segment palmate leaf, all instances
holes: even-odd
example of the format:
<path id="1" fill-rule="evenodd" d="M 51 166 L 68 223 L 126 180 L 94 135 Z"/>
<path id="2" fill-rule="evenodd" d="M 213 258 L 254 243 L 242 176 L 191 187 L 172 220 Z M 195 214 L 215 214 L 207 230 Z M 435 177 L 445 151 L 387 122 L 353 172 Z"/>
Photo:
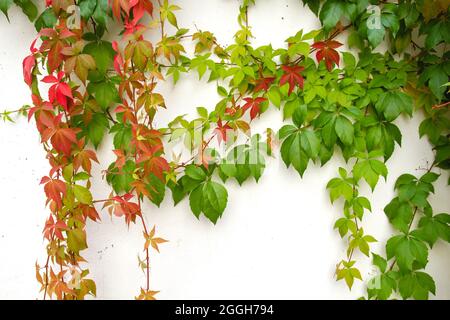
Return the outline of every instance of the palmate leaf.
<path id="1" fill-rule="evenodd" d="M 165 196 L 165 185 L 161 179 L 160 179 L 152 173 L 148 176 L 148 183 L 146 184 L 146 188 L 149 193 L 149 197 L 148 195 L 149 200 L 159 207 Z"/>
<path id="2" fill-rule="evenodd" d="M 265 161 L 263 152 L 267 150 L 266 145 L 260 141 L 260 135 L 256 135 L 252 137 L 251 144 L 241 145 L 237 146 L 230 151 L 227 156 L 219 166 L 219 174 L 224 182 L 229 178 L 235 178 L 240 185 L 250 177 L 253 177 L 257 183 L 258 182 L 265 168 Z"/>
<path id="3" fill-rule="evenodd" d="M 323 26 L 326 30 L 330 30 L 331 28 L 335 27 L 337 23 L 343 15 L 345 10 L 345 5 L 342 1 L 336 0 L 330 0 L 326 1 L 320 11 L 319 17 L 321 21 Z"/>
<path id="4" fill-rule="evenodd" d="M 392 294 L 397 288 L 397 282 L 395 277 L 392 272 L 388 272 L 379 275 L 369 280 L 367 288 L 368 296 L 370 299 L 375 298 L 381 300 L 386 300 L 390 298 Z"/>
<path id="5" fill-rule="evenodd" d="M 106 109 L 112 105 L 113 103 L 117 103 L 121 101 L 115 84 L 111 81 L 105 79 L 104 81 L 96 82 L 90 82 L 87 87 L 88 92 L 95 97 L 95 99 L 100 106 L 104 109 Z"/>
<path id="6" fill-rule="evenodd" d="M 428 249 L 423 241 L 413 236 L 407 235 L 398 235 L 391 238 L 387 241 L 386 248 L 387 259 L 389 260 L 395 256 L 397 264 L 402 271 L 410 271 L 414 269 L 420 268 L 424 268 L 428 261 Z"/>
<path id="7" fill-rule="evenodd" d="M 380 176 L 383 176 L 386 180 L 387 174 L 387 169 L 386 165 L 382 162 L 378 160 L 374 159 L 364 159 L 366 160 L 361 160 L 354 166 L 353 171 L 355 179 L 360 180 L 358 179 L 364 178 L 373 191 L 378 181 Z"/>
<path id="8" fill-rule="evenodd" d="M 441 213 L 433 216 L 425 216 L 420 219 L 417 229 L 412 232 L 413 235 L 427 242 L 431 247 L 440 239 L 447 242 L 450 242 L 450 214 Z"/>
<path id="9" fill-rule="evenodd" d="M 209 220 L 215 224 L 222 215 L 226 207 L 228 199 L 228 194 L 226 189 L 220 184 L 216 182 L 212 181 L 207 181 L 197 186 L 191 193 L 189 199 L 191 210 L 198 219 L 202 212 Z"/>
<path id="10" fill-rule="evenodd" d="M 281 148 L 281 156 L 287 167 L 291 165 L 296 169 L 298 173 L 302 176 L 306 169 L 310 159 L 314 160 L 318 157 L 320 149 L 320 140 L 315 132 L 308 130 L 298 130 L 296 127 L 287 125 L 280 129 L 280 137 L 287 137 L 283 142 Z"/>
<path id="11" fill-rule="evenodd" d="M 407 299 L 411 297 L 417 300 L 427 300 L 430 293 L 435 294 L 436 288 L 435 282 L 432 277 L 428 274 L 424 272 L 413 272 L 403 276 L 399 281 L 398 289 L 403 299 Z"/>
<path id="12" fill-rule="evenodd" d="M 90 55 L 94 58 L 97 69 L 101 74 L 105 74 L 106 70 L 112 66 L 115 53 L 110 42 L 106 41 L 100 41 L 98 42 L 93 42 L 89 43 L 84 47 L 83 52 Z"/>
<path id="13" fill-rule="evenodd" d="M 134 181 L 133 174 L 136 167 L 134 161 L 128 160 L 123 167 L 121 172 L 115 167 L 115 163 L 111 164 L 108 169 L 108 173 L 106 177 L 107 182 L 111 185 L 116 193 L 127 192 L 131 191 L 131 183 Z"/>
<path id="14" fill-rule="evenodd" d="M 413 102 L 412 98 L 408 95 L 402 92 L 395 91 L 393 92 L 385 92 L 380 96 L 378 101 L 375 105 L 376 110 L 381 113 L 385 116 L 386 120 L 391 121 L 395 120 L 401 113 L 405 113 L 412 116 L 413 108 Z"/>

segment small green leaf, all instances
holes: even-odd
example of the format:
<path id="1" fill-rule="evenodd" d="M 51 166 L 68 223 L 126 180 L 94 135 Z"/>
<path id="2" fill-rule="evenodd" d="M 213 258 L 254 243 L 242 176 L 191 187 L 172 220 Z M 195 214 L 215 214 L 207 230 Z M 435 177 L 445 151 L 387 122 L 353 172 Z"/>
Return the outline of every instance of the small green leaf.
<path id="1" fill-rule="evenodd" d="M 195 165 L 188 165 L 185 170 L 185 174 L 191 178 L 195 180 L 199 180 L 202 181 L 206 179 L 206 175 L 203 169 Z"/>
<path id="2" fill-rule="evenodd" d="M 337 135 L 344 145 L 351 145 L 353 144 L 354 134 L 354 128 L 351 122 L 347 118 L 343 116 L 339 116 L 336 120 L 335 130 Z"/>
<path id="3" fill-rule="evenodd" d="M 92 195 L 90 191 L 86 188 L 82 186 L 78 185 L 74 185 L 73 188 L 74 194 L 77 200 L 84 204 L 90 205 L 91 203 L 92 205 Z"/>

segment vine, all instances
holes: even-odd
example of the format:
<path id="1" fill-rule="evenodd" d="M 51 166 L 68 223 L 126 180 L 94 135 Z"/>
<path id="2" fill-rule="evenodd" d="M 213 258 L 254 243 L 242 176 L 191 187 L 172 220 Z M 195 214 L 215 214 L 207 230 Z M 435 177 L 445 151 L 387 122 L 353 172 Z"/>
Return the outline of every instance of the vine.
<path id="1" fill-rule="evenodd" d="M 154 299 L 157 292 L 151 285 L 151 248 L 157 251 L 166 240 L 156 235 L 156 227 L 151 228 L 141 204 L 146 199 L 159 206 L 169 188 L 175 205 L 188 197 L 192 212 L 198 219 L 202 215 L 216 224 L 227 207 L 228 194 L 224 184 L 231 178 L 242 184 L 249 179 L 259 180 L 265 169 L 265 156 L 274 156 L 279 139 L 281 159 L 303 176 L 311 160 L 323 165 L 339 152 L 349 165 L 327 184 L 332 203 L 343 198 L 343 214 L 334 225 L 348 244 L 346 257 L 337 263 L 336 278 L 344 280 L 350 289 L 356 279 L 363 280 L 356 260 L 358 252 L 371 257 L 381 273 L 368 282 L 367 299 L 389 299 L 399 293 L 402 298 L 424 299 L 435 292 L 434 280 L 424 271 L 428 261 L 428 251 L 438 239 L 450 242 L 449 214 L 434 214 L 428 199 L 438 175 L 433 168 L 450 169 L 450 127 L 447 89 L 450 70 L 447 48 L 449 42 L 448 1 L 355 1 L 349 0 L 303 1 L 319 18 L 324 28 L 307 32 L 301 30 L 286 40 L 286 48 L 274 48 L 270 45 L 253 48 L 250 23 L 252 0 L 244 0 L 239 9 L 237 31 L 232 45 L 223 48 L 210 31 L 196 30 L 193 34 L 179 26 L 175 13 L 181 8 L 165 0 L 108 1 L 104 0 L 46 1 L 46 9 L 38 16 L 31 1 L 15 1 L 35 24 L 38 35 L 23 63 L 24 79 L 32 93 L 32 105 L 0 114 L 4 120 L 11 120 L 11 113 L 27 114 L 34 119 L 51 167 L 49 174 L 42 179 L 50 213 L 44 228 L 44 236 L 48 242 L 46 263 L 35 268 L 45 298 L 82 299 L 88 294 L 96 295 L 96 288 L 81 254 L 87 247 L 86 220 L 100 220 L 96 205 L 102 204 L 111 215 L 124 218 L 127 225 L 139 222 L 142 226 L 144 255 L 138 259 L 146 279 L 136 299 Z M 386 258 L 371 251 L 370 244 L 377 240 L 364 232 L 364 214 L 372 210 L 369 198 L 361 194 L 360 187 L 364 180 L 373 191 L 381 178 L 389 175 L 386 163 L 401 143 L 402 133 L 395 123 L 396 118 L 421 110 L 426 116 L 419 129 L 420 136 L 427 136 L 435 151 L 436 159 L 420 179 L 408 174 L 399 177 L 395 186 L 398 194 L 385 208 L 386 217 L 399 233 L 386 242 Z M 199 79 L 209 75 L 208 81 L 215 82 L 221 99 L 213 109 L 197 108 L 198 117 L 192 120 L 180 115 L 164 127 L 156 127 L 155 117 L 167 107 L 163 96 L 157 90 L 157 84 L 169 77 L 177 84 L 182 73 L 198 72 Z M 106 180 L 113 188 L 107 199 L 94 200 L 90 191 L 92 162 L 98 162 L 95 152 L 107 132 L 112 134 L 116 159 L 105 171 Z M 253 134 L 250 127 L 270 108 L 277 108 L 288 123 L 276 132 L 269 127 L 264 134 Z M 178 141 L 190 151 L 170 158 L 165 153 Z M 115 41 L 107 41 L 110 23 L 118 25 L 122 31 Z M 348 44 L 358 53 L 344 52 L 338 38 L 348 34 Z M 159 29 L 159 40 L 151 42 L 144 37 L 149 29 Z M 14 1 L 0 0 L 0 8 L 5 15 Z M 184 41 L 193 41 L 194 53 L 186 53 Z M 388 47 L 383 54 L 372 50 L 383 43 Z M 48 95 L 43 95 L 42 82 L 48 85 Z M 75 7 L 79 9 L 81 20 L 77 22 Z"/>

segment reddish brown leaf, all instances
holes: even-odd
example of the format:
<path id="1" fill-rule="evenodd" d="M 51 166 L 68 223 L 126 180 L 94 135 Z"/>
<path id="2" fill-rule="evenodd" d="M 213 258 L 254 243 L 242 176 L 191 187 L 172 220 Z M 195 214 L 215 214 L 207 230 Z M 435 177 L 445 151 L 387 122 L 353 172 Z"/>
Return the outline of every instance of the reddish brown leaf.
<path id="1" fill-rule="evenodd" d="M 266 98 L 259 97 L 254 99 L 252 98 L 246 98 L 243 100 L 247 103 L 243 106 L 243 111 L 246 112 L 249 108 L 250 110 L 250 117 L 252 121 L 256 116 L 258 116 L 259 115 L 261 111 L 260 108 L 260 104 L 267 100 Z"/>
<path id="2" fill-rule="evenodd" d="M 292 93 L 296 85 L 300 88 L 303 89 L 304 79 L 302 75 L 300 73 L 304 70 L 304 66 L 287 66 L 285 65 L 281 67 L 283 69 L 284 73 L 280 80 L 280 84 L 281 86 L 287 83 L 289 83 L 289 95 Z"/>
<path id="3" fill-rule="evenodd" d="M 255 92 L 264 91 L 268 91 L 269 88 L 275 79 L 275 77 L 264 77 L 257 80 L 255 88 Z"/>
<path id="4" fill-rule="evenodd" d="M 339 54 L 335 49 L 343 45 L 340 42 L 332 40 L 328 40 L 326 41 L 321 41 L 317 42 L 312 45 L 313 48 L 317 49 L 316 57 L 319 62 L 324 60 L 328 70 L 331 71 L 333 68 L 334 63 L 339 66 L 340 59 Z"/>

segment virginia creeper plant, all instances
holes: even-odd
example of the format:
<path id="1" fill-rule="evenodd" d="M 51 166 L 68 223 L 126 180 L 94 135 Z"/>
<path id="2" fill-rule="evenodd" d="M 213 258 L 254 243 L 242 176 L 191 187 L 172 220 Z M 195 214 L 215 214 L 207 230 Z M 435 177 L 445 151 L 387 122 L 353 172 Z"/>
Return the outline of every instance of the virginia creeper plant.
<path id="1" fill-rule="evenodd" d="M 158 291 L 152 287 L 150 269 L 152 256 L 166 240 L 159 236 L 142 208 L 144 200 L 159 206 L 169 190 L 175 205 L 186 198 L 195 217 L 203 216 L 217 224 L 227 207 L 228 195 L 225 185 L 232 178 L 241 185 L 249 179 L 258 180 L 264 172 L 266 156 L 278 156 L 302 177 L 310 162 L 326 163 L 334 156 L 343 156 L 347 163 L 327 185 L 331 201 L 342 205 L 342 215 L 336 219 L 335 228 L 348 246 L 336 269 L 336 280 L 343 280 L 351 290 L 355 280 L 367 281 L 367 299 L 413 298 L 426 299 L 437 290 L 434 281 L 425 271 L 430 250 L 437 241 L 450 241 L 450 216 L 445 213 L 435 213 L 428 200 L 441 173 L 450 168 L 449 76 L 450 72 L 448 45 L 450 41 L 449 1 L 402 0 L 398 1 L 350 0 L 302 1 L 321 20 L 322 29 L 295 32 L 281 49 L 267 45 L 256 48 L 252 46 L 251 7 L 257 5 L 254 0 L 242 0 L 238 15 L 238 29 L 230 46 L 221 46 L 210 31 L 188 30 L 178 25 L 176 12 L 182 8 L 167 0 L 47 0 L 41 13 L 31 1 L 0 0 L 0 9 L 8 19 L 8 9 L 14 4 L 20 7 L 36 27 L 37 36 L 23 62 L 23 77 L 31 92 L 32 105 L 2 113 L 2 119 L 11 120 L 11 113 L 26 114 L 34 120 L 50 165 L 50 171 L 42 180 L 49 212 L 43 233 L 47 243 L 47 260 L 35 266 L 43 298 L 78 299 L 97 294 L 82 254 L 88 245 L 85 222 L 100 220 L 99 208 L 106 208 L 110 215 L 141 225 L 143 237 L 139 265 L 147 278 L 135 295 L 137 299 L 154 299 Z M 401 144 L 402 134 L 395 119 L 421 112 L 426 115 L 417 132 L 429 139 L 436 156 L 420 176 L 405 174 L 400 176 L 395 185 L 397 195 L 383 210 L 397 233 L 387 241 L 384 252 L 372 252 L 371 245 L 376 239 L 364 231 L 364 216 L 371 211 L 370 195 L 363 195 L 359 188 L 365 183 L 374 191 L 380 179 L 388 176 L 387 161 Z M 181 73 L 192 73 L 216 83 L 220 99 L 213 108 L 198 107 L 195 119 L 178 116 L 165 127 L 158 127 L 155 118 L 168 107 L 157 85 L 164 81 L 179 82 Z M 90 188 L 92 162 L 97 162 L 96 150 L 107 133 L 112 135 L 116 159 L 104 172 L 112 191 L 108 199 L 93 199 Z M 268 128 L 264 134 L 252 134 L 251 127 L 270 107 L 280 111 L 286 124 L 278 130 Z M 379 273 L 372 279 L 362 279 L 357 259 L 361 254 L 371 258 Z M 147 41 L 147 32 L 157 30 L 157 41 Z M 344 37 L 352 51 L 345 52 L 339 39 Z M 188 152 L 173 152 L 176 141 Z M 190 41 L 194 52 L 186 50 Z"/>

